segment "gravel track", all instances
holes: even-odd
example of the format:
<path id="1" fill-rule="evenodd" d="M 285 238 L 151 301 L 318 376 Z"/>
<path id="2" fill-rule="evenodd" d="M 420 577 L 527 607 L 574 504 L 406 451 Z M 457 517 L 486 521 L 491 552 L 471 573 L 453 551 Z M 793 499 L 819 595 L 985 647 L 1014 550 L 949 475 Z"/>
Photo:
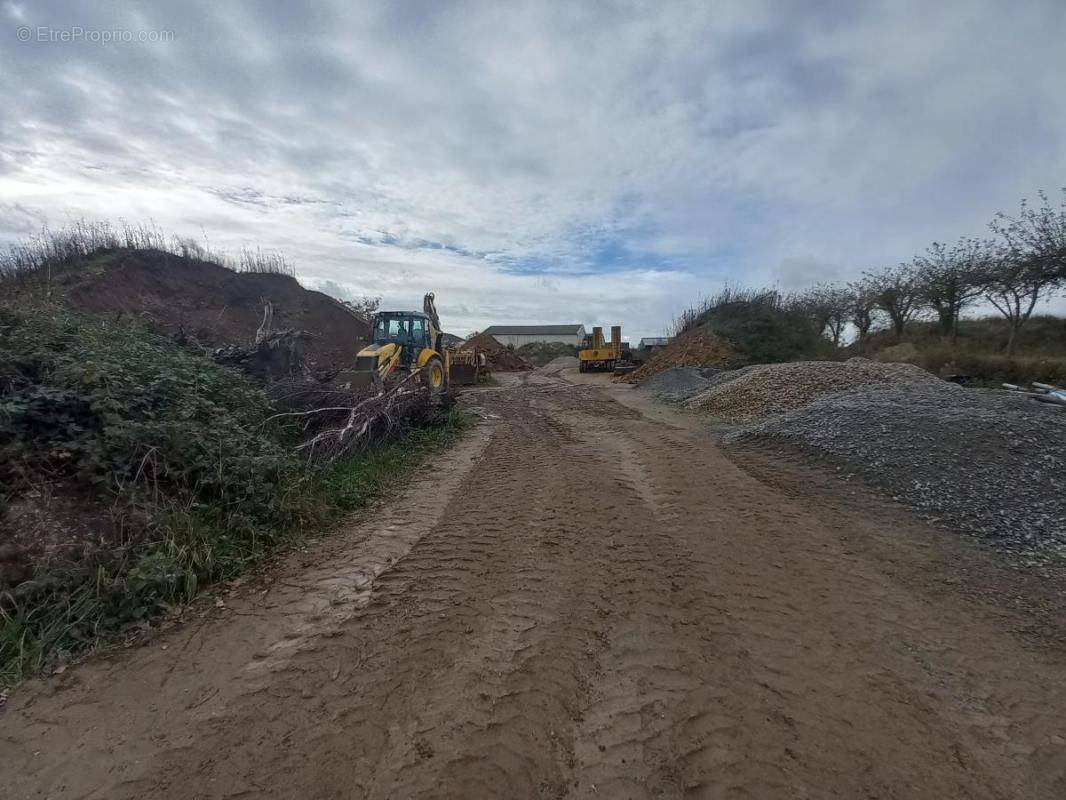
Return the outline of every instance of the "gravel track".
<path id="1" fill-rule="evenodd" d="M 1023 647 L 1003 626 L 1004 616 L 944 590 L 944 576 L 934 572 L 916 589 L 928 561 L 924 548 L 887 520 L 883 531 L 865 520 L 774 488 L 736 467 L 704 433 L 647 419 L 594 388 L 526 372 L 512 388 L 476 390 L 465 395 L 485 419 L 465 441 L 363 520 L 303 551 L 146 647 L 95 660 L 14 692 L 0 720 L 0 782 L 8 798 L 421 798 L 542 797 L 675 798 L 760 797 L 1050 798 L 1066 796 L 1066 658 L 1058 651 Z M 880 550 L 855 549 L 857 540 L 891 543 Z M 917 565 L 899 581 L 900 564 Z"/>

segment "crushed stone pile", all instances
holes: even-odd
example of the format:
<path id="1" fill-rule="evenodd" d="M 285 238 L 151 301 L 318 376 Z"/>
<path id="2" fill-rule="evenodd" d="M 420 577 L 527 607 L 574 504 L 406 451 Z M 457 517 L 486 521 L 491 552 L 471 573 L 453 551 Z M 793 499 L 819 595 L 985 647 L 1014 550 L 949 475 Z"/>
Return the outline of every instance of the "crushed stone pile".
<path id="1" fill-rule="evenodd" d="M 664 370 L 675 367 L 713 367 L 722 368 L 728 366 L 736 357 L 732 347 L 727 341 L 717 336 L 704 326 L 681 334 L 637 369 L 618 380 L 627 383 L 638 383 Z"/>
<path id="2" fill-rule="evenodd" d="M 540 371 L 546 374 L 557 374 L 565 369 L 574 368 L 578 368 L 580 363 L 579 359 L 574 356 L 565 355 L 554 358 L 546 364 L 540 367 Z"/>
<path id="3" fill-rule="evenodd" d="M 1066 412 L 996 390 L 965 389 L 946 382 L 909 381 L 899 385 L 872 385 L 816 399 L 805 407 L 743 427 L 727 435 L 727 440 L 775 445 L 786 443 L 834 462 L 846 477 L 855 476 L 881 488 L 929 520 L 987 538 L 1001 548 L 1018 553 L 1030 564 L 1066 558 Z"/>
<path id="4" fill-rule="evenodd" d="M 853 357 L 845 362 L 798 362 L 752 366 L 713 377 L 708 388 L 684 401 L 684 407 L 730 422 L 745 422 L 802 407 L 822 396 L 869 385 L 942 384 L 942 380 L 920 368 L 909 364 L 881 363 Z"/>
<path id="5" fill-rule="evenodd" d="M 474 350 L 484 353 L 489 366 L 491 370 L 503 372 L 510 371 L 519 371 L 532 369 L 532 365 L 512 350 L 502 344 L 491 335 L 482 333 L 467 340 L 460 346 L 459 350 Z"/>
<path id="6" fill-rule="evenodd" d="M 655 374 L 641 382 L 636 388 L 651 393 L 662 401 L 680 404 L 712 388 L 732 381 L 764 365 L 750 365 L 733 370 L 710 367 L 683 367 L 671 368 Z"/>
<path id="7" fill-rule="evenodd" d="M 678 403 L 704 391 L 711 386 L 710 377 L 723 371 L 713 367 L 672 367 L 656 373 L 640 382 L 637 387 L 640 391 L 645 391 L 664 401 Z"/>

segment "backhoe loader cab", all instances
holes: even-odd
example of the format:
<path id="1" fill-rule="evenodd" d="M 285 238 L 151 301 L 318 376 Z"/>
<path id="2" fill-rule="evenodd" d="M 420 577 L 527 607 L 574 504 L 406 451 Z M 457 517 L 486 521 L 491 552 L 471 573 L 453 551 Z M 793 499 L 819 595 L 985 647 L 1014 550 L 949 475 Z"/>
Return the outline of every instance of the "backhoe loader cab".
<path id="1" fill-rule="evenodd" d="M 400 363 L 406 367 L 416 360 L 416 353 L 427 347 L 433 348 L 435 343 L 429 340 L 429 321 L 427 315 L 416 312 L 383 312 L 376 315 L 374 320 L 373 343 L 380 344 L 394 343 L 400 345 L 402 353 Z"/>
<path id="2" fill-rule="evenodd" d="M 358 353 L 354 370 L 341 373 L 340 380 L 349 387 L 383 386 L 387 380 L 402 377 L 412 372 L 419 372 L 419 380 L 433 391 L 440 391 L 447 387 L 448 354 L 441 346 L 442 333 L 440 329 L 432 294 L 427 294 L 424 301 L 425 312 L 407 311 L 387 311 L 377 313 L 373 319 L 373 342 Z"/>

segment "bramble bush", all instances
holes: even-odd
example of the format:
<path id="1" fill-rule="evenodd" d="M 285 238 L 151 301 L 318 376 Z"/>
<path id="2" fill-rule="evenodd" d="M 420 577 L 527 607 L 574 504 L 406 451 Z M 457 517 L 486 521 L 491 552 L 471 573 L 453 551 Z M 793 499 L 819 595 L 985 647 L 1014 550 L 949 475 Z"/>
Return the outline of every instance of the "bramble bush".
<path id="1" fill-rule="evenodd" d="M 50 305 L 29 309 L 0 308 L 0 532 L 0 545 L 14 534 L 4 532 L 3 508 L 39 483 L 60 483 L 88 506 L 107 506 L 111 529 L 87 556 L 38 568 L 32 579 L 0 593 L 0 685 L 40 668 L 50 660 L 81 649 L 100 635 L 146 622 L 175 603 L 187 601 L 207 583 L 236 576 L 249 565 L 321 528 L 338 514 L 357 507 L 421 452 L 440 446 L 458 429 L 459 418 L 453 413 L 401 444 L 386 443 L 323 468 L 312 468 L 292 453 L 298 433 L 269 418 L 274 411 L 266 394 L 243 376 L 134 322 L 76 314 Z"/>

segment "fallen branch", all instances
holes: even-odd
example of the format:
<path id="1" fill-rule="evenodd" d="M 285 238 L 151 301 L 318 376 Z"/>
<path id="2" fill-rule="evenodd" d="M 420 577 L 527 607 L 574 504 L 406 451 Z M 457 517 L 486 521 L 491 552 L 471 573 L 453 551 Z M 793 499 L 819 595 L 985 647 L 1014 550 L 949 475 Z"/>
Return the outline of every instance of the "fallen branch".
<path id="1" fill-rule="evenodd" d="M 307 383 L 291 383 L 275 387 L 271 392 L 279 406 L 289 408 L 270 417 L 268 421 L 285 420 L 298 422 L 308 436 L 296 449 L 312 461 L 329 462 L 410 428 L 425 420 L 448 400 L 441 394 L 434 394 L 419 382 L 420 371 L 416 371 L 381 389 L 367 394 Z"/>

